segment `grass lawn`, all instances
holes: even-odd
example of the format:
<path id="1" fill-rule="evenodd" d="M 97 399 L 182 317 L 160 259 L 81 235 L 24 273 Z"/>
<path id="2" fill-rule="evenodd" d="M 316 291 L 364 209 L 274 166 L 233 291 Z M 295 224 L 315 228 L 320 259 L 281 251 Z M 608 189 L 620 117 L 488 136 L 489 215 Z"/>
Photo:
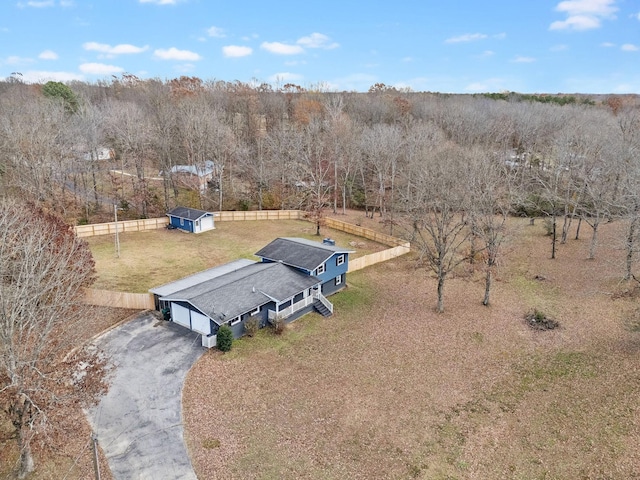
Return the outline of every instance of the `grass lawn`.
<path id="1" fill-rule="evenodd" d="M 349 275 L 347 289 L 331 297 L 336 313 L 327 319 L 311 314 L 293 323 L 282 337 L 263 330 L 256 337 L 239 340 L 229 354 L 209 350 L 189 373 L 183 392 L 185 437 L 198 478 L 277 479 L 499 479 L 640 479 L 640 422 L 639 395 L 640 312 L 635 295 L 619 295 L 622 252 L 616 248 L 620 225 L 604 224 L 596 260 L 586 260 L 589 232 L 583 231 L 584 239 L 559 245 L 558 258 L 550 261 L 550 241 L 540 226 L 527 227 L 523 219 L 506 249 L 507 255 L 495 281 L 491 307 L 482 307 L 483 284 L 481 272 L 461 271 L 457 278 L 449 278 L 445 287 L 445 314 L 435 314 L 435 279 L 415 267 L 410 257 L 402 257 Z M 523 316 L 536 307 L 560 322 L 559 330 L 532 331 Z"/>
<path id="2" fill-rule="evenodd" d="M 164 284 L 190 274 L 240 258 L 257 259 L 253 254 L 277 237 L 301 237 L 318 241 L 328 236 L 336 240 L 336 245 L 355 250 L 352 258 L 382 250 L 388 247 L 348 234 L 326 228 L 321 230 L 322 237 L 316 236 L 314 224 L 304 221 L 247 221 L 243 222 L 216 222 L 216 229 L 199 234 L 189 234 L 176 230 L 159 230 L 120 234 L 120 258 L 116 258 L 114 236 L 110 235 L 91 237 L 87 239 L 95 259 L 98 276 L 95 288 L 141 293 L 146 293 L 150 288 Z M 350 247 L 349 242 L 357 242 L 357 247 Z"/>

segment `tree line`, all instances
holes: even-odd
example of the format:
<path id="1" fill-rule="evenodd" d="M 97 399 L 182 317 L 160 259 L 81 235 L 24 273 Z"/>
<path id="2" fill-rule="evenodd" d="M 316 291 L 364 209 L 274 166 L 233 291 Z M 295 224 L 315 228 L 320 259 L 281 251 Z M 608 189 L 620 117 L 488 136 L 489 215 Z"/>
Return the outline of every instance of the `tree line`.
<path id="1" fill-rule="evenodd" d="M 566 242 L 571 225 L 590 229 L 590 258 L 596 255 L 599 225 L 617 218 L 627 221 L 625 278 L 634 278 L 640 213 L 639 184 L 640 108 L 637 96 L 539 95 L 512 94 L 458 95 L 404 91 L 376 83 L 367 93 L 322 91 L 288 84 L 279 87 L 185 77 L 164 81 L 125 75 L 108 81 L 26 84 L 14 77 L 0 83 L 0 167 L 4 189 L 48 206 L 74 222 L 92 222 L 109 219 L 114 203 L 124 209 L 123 216 L 142 217 L 161 215 L 177 204 L 208 210 L 259 209 L 304 209 L 320 225 L 324 211 L 360 208 L 369 216 L 378 215 L 392 233 L 410 237 L 440 280 L 462 259 L 482 258 L 494 266 L 507 214 L 544 218 L 552 239 L 550 256 L 556 257 L 556 244 Z M 491 276 L 487 272 L 487 304 Z M 206 172 L 205 181 L 192 172 Z M 110 152 L 105 160 L 100 153 L 105 148 Z"/>

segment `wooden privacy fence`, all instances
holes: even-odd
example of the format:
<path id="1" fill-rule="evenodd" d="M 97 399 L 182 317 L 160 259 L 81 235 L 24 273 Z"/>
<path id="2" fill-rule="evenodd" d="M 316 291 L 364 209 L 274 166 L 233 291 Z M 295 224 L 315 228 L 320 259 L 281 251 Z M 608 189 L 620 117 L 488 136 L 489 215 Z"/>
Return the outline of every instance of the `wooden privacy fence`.
<path id="1" fill-rule="evenodd" d="M 215 212 L 215 221 L 236 221 L 269 220 L 298 220 L 303 218 L 304 213 L 299 210 L 262 210 L 258 211 L 225 211 Z"/>
<path id="2" fill-rule="evenodd" d="M 168 217 L 162 217 L 158 218 L 133 220 L 128 220 L 98 224 L 80 225 L 74 227 L 78 237 L 88 237 L 100 235 L 115 234 L 117 224 L 117 232 L 120 233 L 138 232 L 148 230 L 154 230 L 164 228 L 168 223 Z"/>
<path id="3" fill-rule="evenodd" d="M 85 295 L 84 299 L 87 304 L 92 305 L 144 310 L 149 309 L 155 309 L 154 299 L 152 294 L 148 293 L 136 293 L 120 292 L 87 288 L 85 291 Z"/>
<path id="4" fill-rule="evenodd" d="M 405 240 L 381 233 L 375 231 L 361 226 L 355 225 L 331 218 L 325 218 L 325 225 L 330 228 L 348 233 L 371 240 L 384 245 L 391 246 L 403 246 L 408 243 Z"/>
<path id="5" fill-rule="evenodd" d="M 304 218 L 304 212 L 297 210 L 264 210 L 260 211 L 230 211 L 214 212 L 214 222 L 221 221 L 282 220 L 298 220 Z M 148 219 L 117 221 L 117 233 L 136 232 L 165 228 L 169 221 L 168 217 L 160 217 Z M 80 225 L 74 227 L 78 237 L 87 237 L 112 234 L 116 234 L 116 222 L 110 222 L 98 224 Z"/>
<path id="6" fill-rule="evenodd" d="M 351 272 L 359 270 L 369 266 L 395 258 L 410 252 L 410 245 L 407 241 L 405 244 L 378 252 L 370 254 L 357 258 L 349 260 L 348 272 Z"/>

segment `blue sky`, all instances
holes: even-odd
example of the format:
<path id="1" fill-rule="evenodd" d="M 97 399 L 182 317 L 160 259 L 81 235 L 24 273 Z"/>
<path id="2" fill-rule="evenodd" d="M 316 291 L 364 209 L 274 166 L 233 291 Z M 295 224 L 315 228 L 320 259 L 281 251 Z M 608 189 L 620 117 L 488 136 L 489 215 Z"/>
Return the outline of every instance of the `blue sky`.
<path id="1" fill-rule="evenodd" d="M 141 78 L 169 79 L 185 75 L 211 80 L 269 83 L 275 86 L 292 83 L 308 88 L 319 87 L 333 91 L 366 91 L 375 83 L 421 91 L 460 93 L 515 91 L 525 93 L 640 93 L 640 0 L 472 0 L 320 1 L 138 0 L 1 0 L 0 5 L 0 79 L 19 71 L 26 81 L 73 80 L 94 81 L 129 72 Z"/>

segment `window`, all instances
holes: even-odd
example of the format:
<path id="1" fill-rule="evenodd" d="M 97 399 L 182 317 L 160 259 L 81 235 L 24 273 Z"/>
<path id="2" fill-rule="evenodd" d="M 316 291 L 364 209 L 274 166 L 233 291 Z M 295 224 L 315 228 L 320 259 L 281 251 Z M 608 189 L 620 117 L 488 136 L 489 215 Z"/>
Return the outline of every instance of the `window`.
<path id="1" fill-rule="evenodd" d="M 342 282 L 342 275 L 340 275 L 335 278 L 335 284 L 336 286 L 341 284 Z"/>
<path id="2" fill-rule="evenodd" d="M 241 322 L 241 317 L 239 316 L 234 318 L 230 321 L 230 326 L 233 326 Z"/>
<path id="3" fill-rule="evenodd" d="M 324 273 L 325 271 L 325 265 L 324 263 L 317 267 L 316 271 L 316 275 L 320 275 Z"/>
<path id="4" fill-rule="evenodd" d="M 251 311 L 249 315 L 252 316 L 258 314 L 260 311 L 260 307 L 257 307 L 255 310 Z"/>
<path id="5" fill-rule="evenodd" d="M 336 265 L 339 266 L 343 264 L 344 264 L 345 259 L 345 255 L 343 254 L 341 255 L 339 255 L 336 259 Z"/>
<path id="6" fill-rule="evenodd" d="M 184 218 L 180 218 L 180 225 L 183 226 L 184 226 Z"/>

